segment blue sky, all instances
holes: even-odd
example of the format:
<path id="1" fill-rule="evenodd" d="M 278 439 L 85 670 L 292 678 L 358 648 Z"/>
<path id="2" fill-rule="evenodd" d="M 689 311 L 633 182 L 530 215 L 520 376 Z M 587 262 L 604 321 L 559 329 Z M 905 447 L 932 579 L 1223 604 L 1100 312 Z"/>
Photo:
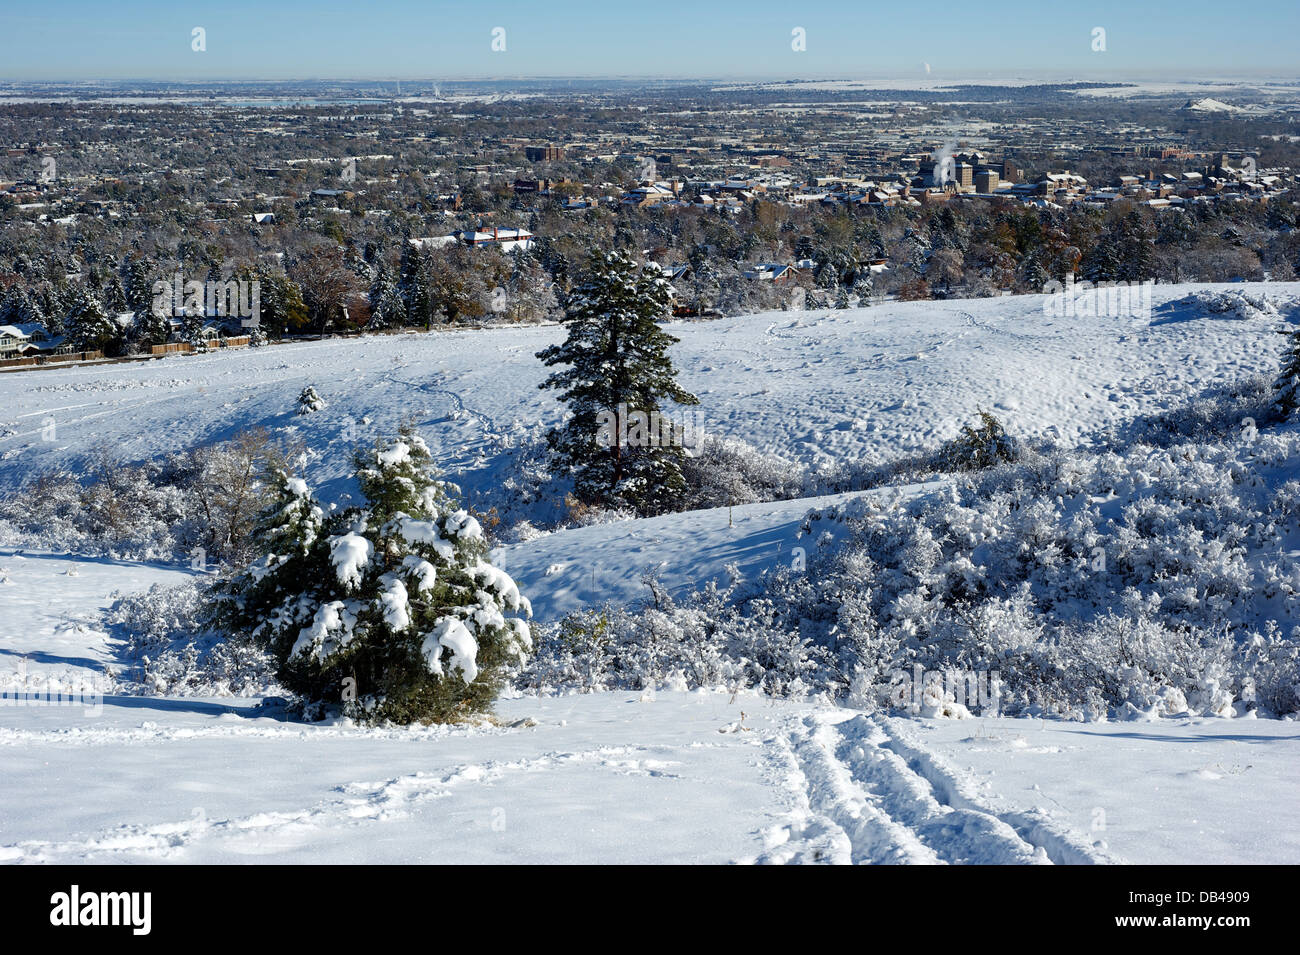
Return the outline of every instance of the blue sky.
<path id="1" fill-rule="evenodd" d="M 1057 0 L 857 2 L 733 2 L 532 0 L 525 2 L 334 0 L 227 0 L 217 3 L 10 0 L 0 19 L 0 77 L 7 79 L 151 78 L 199 81 L 226 78 L 457 78 L 567 76 L 769 77 L 922 75 L 927 62 L 937 77 L 1055 71 L 1102 79 L 1169 74 L 1189 79 L 1257 73 L 1300 75 L 1300 2 L 1269 0 L 1228 5 L 1200 0 L 1138 3 L 1100 2 L 1061 4 Z M 1092 51 L 1094 27 L 1106 29 L 1106 52 Z M 206 30 L 206 51 L 192 50 L 192 29 Z M 792 29 L 806 31 L 806 51 L 792 50 Z M 505 51 L 492 51 L 492 30 L 505 28 Z"/>

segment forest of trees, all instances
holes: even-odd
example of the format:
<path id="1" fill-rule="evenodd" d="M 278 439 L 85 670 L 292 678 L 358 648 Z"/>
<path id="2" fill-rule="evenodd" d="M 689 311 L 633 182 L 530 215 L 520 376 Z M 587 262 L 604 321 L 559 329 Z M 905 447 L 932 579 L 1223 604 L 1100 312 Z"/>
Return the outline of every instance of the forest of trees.
<path id="1" fill-rule="evenodd" d="M 358 210 L 322 210 L 308 198 L 276 202 L 273 224 L 230 218 L 214 224 L 165 203 L 143 205 L 129 222 L 88 217 L 38 228 L 22 217 L 0 215 L 0 324 L 40 323 L 78 348 L 125 354 L 202 334 L 201 319 L 171 327 L 151 311 L 154 283 L 180 274 L 188 281 L 259 281 L 262 331 L 270 336 L 556 319 L 590 248 L 601 248 L 688 269 L 673 282 L 678 315 L 739 314 L 771 308 L 848 307 L 884 297 L 919 299 L 1035 292 L 1069 274 L 1092 281 L 1157 280 L 1161 282 L 1292 280 L 1300 263 L 1295 205 L 1289 200 L 1208 204 L 1159 211 L 1121 199 L 1106 209 L 1043 209 L 971 201 L 927 207 L 800 208 L 757 198 L 734 216 L 688 208 L 661 210 L 598 205 L 579 212 L 564 210 L 558 197 L 529 200 L 480 194 L 480 204 L 502 207 L 495 221 L 526 227 L 538 237 L 531 250 L 512 252 L 408 241 L 474 225 L 473 213 L 449 219 L 410 208 L 375 217 Z M 744 278 L 753 263 L 811 261 L 792 285 Z"/>

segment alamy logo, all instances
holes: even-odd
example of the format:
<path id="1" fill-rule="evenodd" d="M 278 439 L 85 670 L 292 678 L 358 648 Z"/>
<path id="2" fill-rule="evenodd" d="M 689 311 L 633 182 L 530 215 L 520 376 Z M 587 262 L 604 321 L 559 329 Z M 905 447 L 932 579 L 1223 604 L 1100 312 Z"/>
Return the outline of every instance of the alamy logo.
<path id="1" fill-rule="evenodd" d="M 1070 273 L 1064 283 L 1054 280 L 1044 286 L 1043 312 L 1045 316 L 1057 318 L 1092 317 L 1150 319 L 1152 312 L 1152 291 L 1156 282 L 1076 282 Z"/>
<path id="2" fill-rule="evenodd" d="M 243 327 L 253 328 L 260 324 L 260 281 L 184 281 L 181 274 L 177 273 L 172 281 L 160 280 L 154 282 L 152 310 L 155 317 L 168 318 L 176 316 L 239 317 Z"/>
<path id="3" fill-rule="evenodd" d="M 914 665 L 912 674 L 900 668 L 889 672 L 888 698 L 891 705 L 918 715 L 931 716 L 943 715 L 948 703 L 967 708 L 978 706 L 984 716 L 998 715 L 1002 697 L 1002 682 L 998 672 L 948 670 L 944 672 L 927 671 L 919 665 Z"/>
<path id="4" fill-rule="evenodd" d="M 629 411 L 626 403 L 620 403 L 616 411 L 602 410 L 598 412 L 596 442 L 603 447 L 660 447 L 679 446 L 694 450 L 699 448 L 704 441 L 703 416 L 698 410 L 681 414 L 677 421 L 657 410 L 648 413 L 637 410 Z"/>
<path id="5" fill-rule="evenodd" d="M 54 926 L 130 926 L 136 936 L 148 935 L 151 930 L 151 892 L 82 892 L 75 883 L 68 892 L 56 892 L 51 897 L 50 923 Z"/>
<path id="6" fill-rule="evenodd" d="M 18 663 L 17 670 L 10 673 L 7 680 L 0 674 L 0 707 L 21 706 L 25 707 L 48 706 L 82 706 L 84 715 L 95 717 L 102 715 L 104 690 L 89 676 L 78 676 L 62 679 L 52 674 L 28 675 L 26 658 L 21 658 Z"/>

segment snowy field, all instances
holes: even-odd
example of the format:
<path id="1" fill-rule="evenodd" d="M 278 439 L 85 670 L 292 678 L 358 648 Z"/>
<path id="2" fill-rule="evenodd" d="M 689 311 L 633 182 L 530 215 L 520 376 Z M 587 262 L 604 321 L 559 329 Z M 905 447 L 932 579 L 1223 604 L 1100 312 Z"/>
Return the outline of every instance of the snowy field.
<path id="1" fill-rule="evenodd" d="M 1116 723 L 1074 723 L 1002 718 L 921 721 L 730 693 L 651 691 L 502 699 L 492 725 L 404 730 L 290 723 L 252 700 L 119 696 L 108 679 L 118 653 L 99 617 L 115 596 L 185 579 L 188 569 L 0 548 L 0 690 L 93 683 L 108 695 L 69 706 L 0 706 L 0 860 L 22 862 L 1000 862 L 1019 863 L 1300 862 L 1300 724 L 1290 721 L 1182 718 Z M 672 327 L 683 385 L 700 396 L 707 429 L 809 465 L 835 460 L 883 460 L 951 438 L 980 406 L 994 410 L 1012 433 L 1083 441 L 1101 427 L 1176 405 L 1210 388 L 1277 367 L 1279 319 L 1213 315 L 1179 304 L 1193 287 L 1157 288 L 1152 318 L 1044 318 L 1041 297 L 902 304 L 839 312 L 782 312 Z M 559 338 L 559 328 L 542 327 L 329 341 L 124 365 L 0 375 L 0 485 L 15 485 L 34 469 L 73 464 L 102 443 L 133 461 L 228 437 L 249 425 L 301 436 L 312 450 L 307 477 L 326 496 L 341 497 L 350 448 L 413 417 L 443 466 L 474 497 L 496 480 L 511 446 L 535 439 L 560 416 L 533 353 Z M 722 579 L 731 563 L 748 576 L 791 559 L 804 513 L 855 494 L 682 514 L 561 531 L 496 551 L 544 621 L 605 601 L 626 605 L 642 595 L 641 572 L 656 566 L 674 591 Z M 293 399 L 310 383 L 329 401 L 329 412 L 297 418 Z M 880 508 L 935 486 L 864 492 Z M 1268 287 L 1276 297 L 1300 296 L 1295 284 Z"/>
<path id="2" fill-rule="evenodd" d="M 1167 408 L 1206 388 L 1277 367 L 1279 320 L 1210 314 L 1178 304 L 1193 290 L 1234 286 L 1157 286 L 1151 317 L 1046 318 L 1043 296 L 890 304 L 866 309 L 767 313 L 667 327 L 681 342 L 673 352 L 683 385 L 700 398 L 705 433 L 734 438 L 807 465 L 844 460 L 881 460 L 952 439 L 981 406 L 995 412 L 1013 435 L 1054 435 L 1067 442 L 1116 421 Z M 257 426 L 303 438 L 313 451 L 308 482 L 328 499 L 332 483 L 345 473 L 350 449 L 413 418 L 440 462 L 471 494 L 492 483 L 503 448 L 541 435 L 558 421 L 562 410 L 551 393 L 537 389 L 547 371 L 534 355 L 563 336 L 554 326 L 343 339 L 109 366 L 0 375 L 0 482 L 11 483 L 35 469 L 73 460 L 104 444 L 129 461 L 150 458 Z M 294 416 L 295 397 L 309 383 L 329 402 L 330 415 Z M 1300 296 L 1300 282 L 1250 286 L 1286 299 Z"/>
<path id="3" fill-rule="evenodd" d="M 391 729 L 289 723 L 245 700 L 163 699 L 113 695 L 58 706 L 8 703 L 0 711 L 0 862 L 613 862 L 1143 863 L 1300 861 L 1300 804 L 1293 798 L 1300 764 L 1300 729 L 1295 722 L 1208 720 L 1078 724 L 1020 719 L 911 720 L 727 693 L 655 691 L 502 699 L 494 726 Z M 2 553 L 6 610 L 0 628 L 10 693 L 24 647 L 29 685 L 52 676 L 68 687 L 100 676 L 114 651 L 104 634 L 89 626 L 117 586 L 136 589 L 183 575 L 159 568 Z"/>

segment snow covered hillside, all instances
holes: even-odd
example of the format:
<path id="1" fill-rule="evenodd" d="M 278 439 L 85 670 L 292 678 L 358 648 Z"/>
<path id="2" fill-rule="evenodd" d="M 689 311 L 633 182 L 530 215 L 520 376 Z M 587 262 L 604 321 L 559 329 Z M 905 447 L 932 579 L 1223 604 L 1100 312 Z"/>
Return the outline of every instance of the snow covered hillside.
<path id="1" fill-rule="evenodd" d="M 297 724 L 251 700 L 107 696 L 57 706 L 14 701 L 17 647 L 26 648 L 29 693 L 50 676 L 71 687 L 82 673 L 98 677 L 113 648 L 91 625 L 117 582 L 133 589 L 181 574 L 155 568 L 76 561 L 77 575 L 66 577 L 69 560 L 3 552 L 0 565 L 9 581 L 0 628 L 10 695 L 0 709 L 0 862 L 623 863 L 1020 863 L 1297 862 L 1300 858 L 1300 807 L 1292 797 L 1300 755 L 1300 733 L 1292 721 L 1179 719 L 1154 723 L 1078 724 L 1022 719 L 910 720 L 741 693 L 646 691 L 503 699 L 493 726 L 363 729 L 345 723 Z"/>
<path id="2" fill-rule="evenodd" d="M 667 327 L 682 341 L 673 352 L 683 386 L 700 397 L 705 433 L 735 438 L 799 463 L 886 459 L 954 437 L 980 406 L 994 411 L 1013 435 L 1056 435 L 1067 443 L 1116 421 L 1171 406 L 1204 389 L 1275 367 L 1281 347 L 1276 316 L 1243 317 L 1182 303 L 1204 285 L 1156 287 L 1151 317 L 1045 317 L 1043 296 L 890 304 L 866 309 L 768 313 Z M 546 375 L 534 353 L 562 337 L 557 327 L 526 327 L 324 341 L 131 364 L 0 375 L 0 480 L 9 485 L 30 473 L 108 445 L 127 461 L 151 458 L 257 426 L 301 436 L 311 449 L 308 482 L 325 493 L 344 475 L 351 449 L 412 418 L 445 470 L 472 495 L 497 481 L 504 449 L 539 436 L 558 421 L 563 408 L 537 387 Z M 297 395 L 312 384 L 330 405 L 325 413 L 295 416 Z M 1300 282 L 1250 286 L 1285 300 L 1300 298 Z"/>
<path id="3" fill-rule="evenodd" d="M 1178 664 L 1190 690 L 1150 685 L 1151 671 L 1181 652 L 1183 635 L 1290 619 L 1300 587 L 1300 538 L 1293 531 L 1300 435 L 1291 427 L 1175 452 L 1141 446 L 1070 461 L 1043 455 L 1000 477 L 940 477 L 920 483 L 511 535 L 492 554 L 531 600 L 540 632 L 573 612 L 607 605 L 662 624 L 740 627 L 709 603 L 672 615 L 642 608 L 647 569 L 674 599 L 737 574 L 750 583 L 814 560 L 833 536 L 814 574 L 773 585 L 758 595 L 772 605 L 747 623 L 758 638 L 827 636 L 835 648 L 815 660 L 827 678 L 791 700 L 758 694 L 733 677 L 702 690 L 672 667 L 638 684 L 611 676 L 596 693 L 509 691 L 489 723 L 406 729 L 292 722 L 275 705 L 238 697 L 144 695 L 122 675 L 138 668 L 105 613 L 118 597 L 196 580 L 186 556 L 152 564 L 59 551 L 0 521 L 0 861 L 31 862 L 892 862 L 943 863 L 1300 862 L 1300 722 L 1261 718 L 1239 698 L 1241 665 L 1217 644 Z M 1051 318 L 1041 296 L 895 304 L 857 310 L 773 313 L 670 326 L 681 384 L 700 397 L 706 433 L 736 439 L 810 469 L 891 462 L 952 440 L 980 408 L 993 411 L 1013 436 L 1082 447 L 1114 429 L 1276 369 L 1300 283 L 1251 286 L 1281 308 L 1221 307 L 1205 286 L 1156 287 L 1151 316 Z M 470 506 L 502 500 L 500 485 L 561 415 L 534 353 L 561 337 L 557 327 L 529 327 L 313 342 L 137 363 L 0 375 L 0 490 L 54 467 L 78 468 L 104 445 L 126 461 L 149 461 L 258 426 L 306 447 L 304 477 L 325 503 L 349 504 L 352 450 L 412 422 Z M 962 666 L 1032 668 L 1067 697 L 1078 651 L 1107 676 L 1123 668 L 1145 701 L 1110 722 L 1103 704 L 1084 721 L 985 715 L 927 719 L 868 705 L 863 673 L 839 672 L 850 637 L 924 652 L 959 644 Z M 1186 582 L 1137 632 L 1103 615 L 1161 605 L 1132 581 Z M 1071 697 L 1055 712 L 1008 681 L 1024 712 L 1084 713 Z M 311 385 L 327 406 L 300 416 L 296 397 Z M 47 706 L 42 694 L 90 687 L 89 695 Z M 1136 637 L 1112 667 L 1113 633 Z M 938 598 L 952 599 L 970 619 L 948 620 Z M 1287 692 L 1282 656 L 1270 692 Z M 840 676 L 852 693 L 822 692 Z M 973 650 L 964 626 L 989 638 Z"/>

